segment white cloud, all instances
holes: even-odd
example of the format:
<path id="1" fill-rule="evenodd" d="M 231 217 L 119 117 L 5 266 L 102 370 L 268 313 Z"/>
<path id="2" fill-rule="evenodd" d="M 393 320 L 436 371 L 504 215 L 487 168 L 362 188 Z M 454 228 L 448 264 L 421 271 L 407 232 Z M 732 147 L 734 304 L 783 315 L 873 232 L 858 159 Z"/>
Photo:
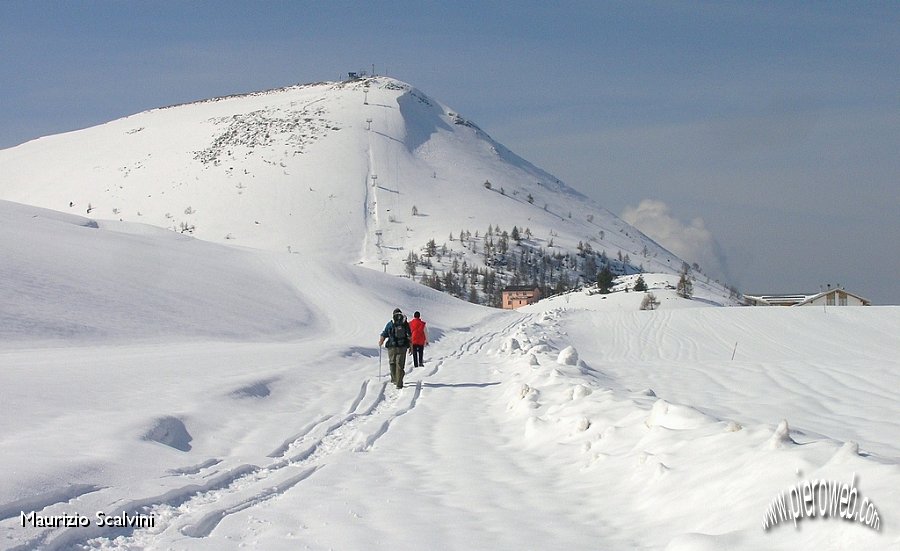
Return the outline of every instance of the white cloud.
<path id="1" fill-rule="evenodd" d="M 668 205 L 658 200 L 645 199 L 636 207 L 626 207 L 621 218 L 687 262 L 699 264 L 703 271 L 713 277 L 727 277 L 726 262 L 719 246 L 702 219 L 698 217 L 686 224 L 671 215 Z"/>

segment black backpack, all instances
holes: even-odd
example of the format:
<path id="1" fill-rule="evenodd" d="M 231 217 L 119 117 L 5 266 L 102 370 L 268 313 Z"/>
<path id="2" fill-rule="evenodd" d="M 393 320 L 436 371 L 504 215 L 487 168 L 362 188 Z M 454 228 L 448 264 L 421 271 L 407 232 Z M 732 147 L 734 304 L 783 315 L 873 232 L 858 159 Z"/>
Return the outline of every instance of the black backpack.
<path id="1" fill-rule="evenodd" d="M 411 332 L 405 317 L 400 314 L 394 316 L 392 329 L 389 334 L 388 341 L 388 347 L 394 347 L 405 348 L 409 347 Z"/>

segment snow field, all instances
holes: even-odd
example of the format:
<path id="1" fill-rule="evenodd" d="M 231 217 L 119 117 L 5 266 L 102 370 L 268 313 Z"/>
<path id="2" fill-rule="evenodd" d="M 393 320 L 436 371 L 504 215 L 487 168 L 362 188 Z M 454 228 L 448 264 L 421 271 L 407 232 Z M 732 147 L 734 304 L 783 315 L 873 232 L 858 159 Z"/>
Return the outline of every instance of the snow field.
<path id="1" fill-rule="evenodd" d="M 235 422 L 235 430 L 256 427 L 241 440 L 197 416 L 182 416 L 196 436 L 205 433 L 230 446 L 209 458 L 210 445 L 195 437 L 190 453 L 195 462 L 130 487 L 120 482 L 106 493 L 150 496 L 130 502 L 147 505 L 160 522 L 155 529 L 106 535 L 87 543 L 92 549 L 215 548 L 381 548 L 425 545 L 440 550 L 490 543 L 501 550 L 552 546 L 666 549 L 826 547 L 833 544 L 888 548 L 896 538 L 841 521 L 808 522 L 799 532 L 786 525 L 764 532 L 759 528 L 766 505 L 780 491 L 804 477 L 841 480 L 856 472 L 859 489 L 877 505 L 887 524 L 893 519 L 898 475 L 895 463 L 861 455 L 852 447 L 825 438 L 809 439 L 795 432 L 779 438 L 775 424 L 754 424 L 712 415 L 662 397 L 643 384 L 631 389 L 610 375 L 585 341 L 574 339 L 567 322 L 576 312 L 497 313 L 477 325 L 456 327 L 427 349 L 427 367 L 408 374 L 409 387 L 399 392 L 378 380 L 371 350 L 364 347 L 318 356 L 329 360 L 329 370 L 298 369 L 295 359 L 275 370 L 287 355 L 309 353 L 309 344 L 194 345 L 193 356 L 254 357 L 260 374 L 235 373 L 199 410 Z M 85 532 L 71 530 L 48 540 L 48 549 L 85 541 Z M 104 493 L 96 491 L 55 507 L 60 510 Z M 164 454 L 187 455 L 152 442 Z M 191 347 L 185 344 L 175 355 L 184 357 Z M 652 524 L 652 533 L 638 529 Z"/>
<path id="2" fill-rule="evenodd" d="M 600 366 L 572 360 L 577 351 L 562 344 L 567 340 L 561 331 L 549 331 L 560 319 L 568 330 L 574 326 L 566 313 L 549 313 L 513 338 L 517 344 L 500 348 L 516 360 L 507 374 L 506 413 L 519 424 L 524 447 L 532 454 L 540 454 L 543 464 L 564 479 L 575 479 L 596 490 L 590 510 L 624 513 L 603 516 L 603 520 L 628 518 L 622 522 L 654 526 L 654 532 L 641 538 L 640 547 L 677 549 L 734 548 L 827 548 L 836 542 L 882 546 L 892 539 L 847 522 L 822 521 L 800 533 L 782 528 L 764 533 L 756 522 L 747 527 L 748 518 L 759 519 L 777 490 L 803 479 L 849 479 L 854 472 L 870 481 L 862 491 L 883 512 L 897 502 L 898 472 L 894 458 L 859 453 L 856 442 L 844 443 L 796 431 L 792 440 L 788 423 L 750 424 L 712 415 L 656 396 L 654 390 L 637 386 L 635 391 L 609 382 L 619 380 Z M 625 382 L 647 382 L 653 374 L 630 375 Z M 594 342 L 580 332 L 575 342 L 587 343 L 593 357 Z M 735 312 L 713 309 L 704 312 L 726 316 Z M 679 533 L 697 533 L 697 537 L 672 537 Z M 852 388 L 850 399 L 864 398 Z M 895 426 L 885 427 L 889 434 L 898 434 Z"/>

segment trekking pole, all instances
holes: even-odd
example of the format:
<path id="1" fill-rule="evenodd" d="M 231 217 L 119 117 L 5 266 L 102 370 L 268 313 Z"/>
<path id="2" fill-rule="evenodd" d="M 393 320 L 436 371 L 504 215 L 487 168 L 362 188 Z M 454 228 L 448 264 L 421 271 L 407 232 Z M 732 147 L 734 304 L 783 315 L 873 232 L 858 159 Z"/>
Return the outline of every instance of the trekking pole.
<path id="1" fill-rule="evenodd" d="M 379 374 L 378 376 L 379 382 L 382 377 L 382 348 L 380 344 L 379 347 Z"/>

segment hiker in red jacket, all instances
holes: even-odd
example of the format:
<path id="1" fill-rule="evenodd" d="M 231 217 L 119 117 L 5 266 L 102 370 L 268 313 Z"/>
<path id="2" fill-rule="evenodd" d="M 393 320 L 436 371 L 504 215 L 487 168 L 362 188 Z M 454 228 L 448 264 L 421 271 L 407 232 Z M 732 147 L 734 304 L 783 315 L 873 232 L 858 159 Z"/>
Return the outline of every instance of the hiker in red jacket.
<path id="1" fill-rule="evenodd" d="M 410 353 L 413 355 L 414 367 L 420 367 L 424 366 L 424 361 L 423 357 L 424 347 L 428 345 L 428 340 L 426 324 L 421 318 L 420 312 L 416 311 L 413 319 L 409 321 L 409 325 L 411 332 L 411 345 Z"/>

